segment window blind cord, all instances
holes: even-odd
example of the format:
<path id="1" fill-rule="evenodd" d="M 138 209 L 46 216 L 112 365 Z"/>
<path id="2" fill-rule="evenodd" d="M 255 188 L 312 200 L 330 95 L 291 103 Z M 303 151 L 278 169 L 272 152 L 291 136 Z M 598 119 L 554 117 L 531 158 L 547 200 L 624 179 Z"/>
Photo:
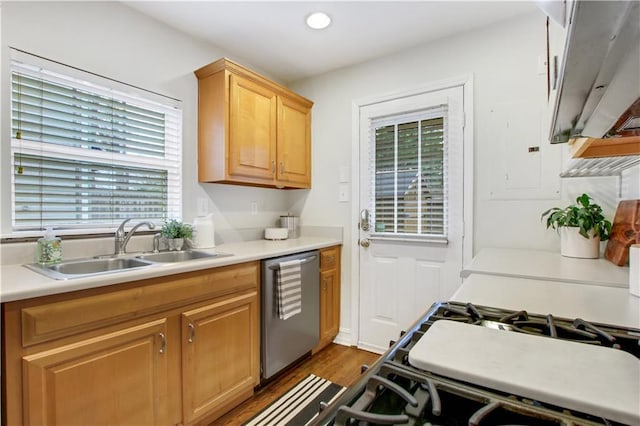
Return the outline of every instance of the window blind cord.
<path id="1" fill-rule="evenodd" d="M 17 122 L 17 126 L 16 137 L 19 141 L 19 150 L 17 154 L 18 164 L 17 170 L 17 174 L 22 174 L 24 170 L 22 163 L 22 89 L 21 76 L 22 75 L 18 74 L 17 101 L 18 105 Z"/>
<path id="2" fill-rule="evenodd" d="M 116 174 L 114 154 L 115 149 L 114 138 L 114 97 L 111 97 L 110 102 L 111 102 L 110 117 L 110 143 L 111 163 L 110 161 L 111 169 L 111 174 L 112 182 Z M 110 192 L 110 200 L 109 207 L 113 224 L 115 226 L 118 219 L 126 219 L 124 218 L 116 217 L 115 207 L 114 200 L 115 191 L 113 185 Z"/>
<path id="3" fill-rule="evenodd" d="M 44 147 L 41 142 L 40 147 L 40 153 L 39 182 L 40 198 L 39 196 L 40 204 L 40 229 L 43 230 L 45 229 L 44 220 L 44 214 L 45 216 L 44 207 L 44 169 Z M 40 108 L 39 119 L 39 130 L 38 139 L 42 142 L 43 138 L 43 133 L 44 97 L 43 99 L 44 91 L 44 80 L 40 78 L 40 89 L 39 104 Z"/>

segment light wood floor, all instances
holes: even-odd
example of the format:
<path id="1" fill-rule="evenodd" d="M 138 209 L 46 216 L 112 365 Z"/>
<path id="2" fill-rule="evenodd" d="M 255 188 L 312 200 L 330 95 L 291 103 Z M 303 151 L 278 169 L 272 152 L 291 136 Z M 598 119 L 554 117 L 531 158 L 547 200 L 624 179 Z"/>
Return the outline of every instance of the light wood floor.
<path id="1" fill-rule="evenodd" d="M 230 425 L 238 425 L 247 420 L 287 391 L 310 373 L 324 378 L 343 386 L 348 386 L 354 383 L 360 376 L 360 368 L 362 364 L 372 365 L 379 355 L 354 348 L 335 344 L 331 344 L 326 348 L 300 364 L 295 368 L 262 388 L 250 399 L 214 422 L 209 426 Z"/>

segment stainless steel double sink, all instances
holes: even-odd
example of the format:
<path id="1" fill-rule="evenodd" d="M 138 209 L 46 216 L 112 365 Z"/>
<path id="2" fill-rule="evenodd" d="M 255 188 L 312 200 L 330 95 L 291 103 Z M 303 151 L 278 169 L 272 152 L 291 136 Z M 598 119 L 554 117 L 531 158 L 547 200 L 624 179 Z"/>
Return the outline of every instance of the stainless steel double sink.
<path id="1" fill-rule="evenodd" d="M 44 265 L 37 263 L 28 264 L 23 266 L 54 279 L 61 280 L 74 279 L 101 275 L 141 268 L 146 268 L 161 264 L 191 261 L 221 257 L 231 256 L 231 254 L 221 253 L 210 253 L 192 250 L 185 250 L 181 251 L 154 252 L 139 254 L 98 256 L 90 258 L 68 260 L 54 265 Z"/>

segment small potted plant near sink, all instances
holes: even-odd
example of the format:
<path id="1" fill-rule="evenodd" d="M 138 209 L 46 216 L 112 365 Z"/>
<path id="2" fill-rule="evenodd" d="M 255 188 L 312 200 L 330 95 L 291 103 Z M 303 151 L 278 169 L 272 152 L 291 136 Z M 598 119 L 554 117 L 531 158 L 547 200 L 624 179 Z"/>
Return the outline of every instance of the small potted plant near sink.
<path id="1" fill-rule="evenodd" d="M 541 215 L 541 219 L 546 218 L 547 228 L 552 228 L 557 230 L 561 238 L 561 254 L 566 257 L 589 258 L 599 258 L 600 242 L 608 240 L 611 230 L 611 222 L 603 216 L 601 207 L 597 204 L 591 202 L 592 198 L 588 194 L 583 194 L 576 199 L 576 204 L 561 208 L 555 207 L 546 211 Z"/>
<path id="2" fill-rule="evenodd" d="M 184 244 L 184 239 L 192 239 L 193 235 L 193 229 L 191 225 L 183 223 L 174 219 L 169 219 L 163 225 L 161 231 L 161 236 L 165 239 L 170 250 L 181 250 Z"/>

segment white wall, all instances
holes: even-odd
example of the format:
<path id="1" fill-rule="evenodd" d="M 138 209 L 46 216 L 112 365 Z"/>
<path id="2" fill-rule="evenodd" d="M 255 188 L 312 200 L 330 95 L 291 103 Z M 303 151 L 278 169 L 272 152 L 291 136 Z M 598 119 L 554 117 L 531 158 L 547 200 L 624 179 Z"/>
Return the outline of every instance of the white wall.
<path id="1" fill-rule="evenodd" d="M 117 2 L 4 2 L 2 8 L 2 150 L 0 154 L 2 163 L 1 180 L 0 233 L 5 234 L 11 232 L 10 189 L 10 168 L 4 167 L 9 151 L 10 125 L 9 121 L 8 70 L 9 46 L 181 100 L 183 104 L 183 141 L 184 145 L 183 176 L 183 192 L 184 220 L 189 221 L 197 214 L 197 197 L 208 198 L 210 212 L 214 213 L 216 229 L 272 226 L 281 214 L 290 211 L 286 192 L 273 189 L 238 187 L 214 184 L 198 184 L 197 177 L 197 81 L 192 71 L 225 55 L 251 67 L 250 62 L 180 33 Z M 250 215 L 250 204 L 253 200 L 258 204 L 259 214 Z"/>
<path id="2" fill-rule="evenodd" d="M 640 164 L 638 166 L 625 170 L 622 175 L 621 182 L 621 199 L 640 199 Z"/>
<path id="3" fill-rule="evenodd" d="M 8 152 L 9 128 L 8 115 L 8 45 L 17 48 L 182 100 L 184 108 L 184 220 L 195 217 L 197 197 L 207 197 L 218 230 L 272 226 L 282 212 L 300 213 L 302 226 L 344 226 L 342 327 L 351 328 L 351 288 L 350 277 L 351 251 L 357 238 L 351 218 L 351 202 L 338 203 L 338 181 L 341 167 L 351 168 L 352 125 L 351 108 L 354 100 L 422 86 L 455 76 L 474 75 L 475 204 L 474 250 L 486 247 L 524 247 L 559 250 L 559 238 L 551 231 L 545 231 L 539 214 L 551 206 L 567 204 L 583 191 L 592 191 L 611 216 L 617 202 L 617 178 L 559 180 L 554 173 L 542 183 L 542 191 L 522 190 L 519 199 L 504 200 L 494 195 L 501 190 L 500 172 L 510 163 L 504 152 L 507 143 L 520 141 L 516 136 L 497 142 L 496 127 L 505 121 L 505 114 L 520 107 L 524 115 L 538 113 L 546 108 L 546 77 L 538 72 L 538 57 L 545 55 L 545 17 L 540 13 L 407 50 L 401 53 L 296 83 L 292 88 L 315 102 L 313 110 L 313 189 L 290 191 L 196 183 L 197 83 L 192 71 L 224 55 L 223 51 L 177 32 L 116 2 L 5 2 L 2 6 L 2 143 L 0 158 L 4 166 Z M 530 125 L 525 120 L 520 129 L 522 136 L 536 134 L 545 156 L 542 163 L 546 168 L 560 157 L 559 148 L 548 146 L 539 116 L 535 115 Z M 10 233 L 10 169 L 1 167 L 0 234 Z M 638 198 L 639 167 L 624 176 L 622 185 L 623 197 Z M 250 202 L 258 203 L 259 215 L 250 214 Z M 255 69 L 249 60 L 231 57 Z"/>
<path id="4" fill-rule="evenodd" d="M 539 215 L 548 208 L 574 198 L 574 192 L 589 190 L 592 181 L 586 179 L 563 186 L 558 176 L 561 159 L 561 147 L 549 145 L 545 128 L 547 110 L 546 75 L 539 72 L 538 58 L 546 56 L 545 17 L 540 12 L 498 25 L 438 41 L 393 55 L 296 83 L 291 87 L 315 102 L 313 113 L 313 190 L 295 200 L 295 206 L 302 209 L 301 222 L 310 225 L 340 225 L 344 227 L 343 281 L 341 314 L 342 330 L 348 333 L 355 318 L 351 317 L 353 300 L 350 269 L 352 252 L 356 253 L 357 227 L 351 216 L 351 203 L 338 203 L 338 179 L 340 167 L 352 165 L 352 123 L 352 101 L 360 99 L 415 88 L 452 77 L 473 74 L 475 167 L 474 246 L 475 252 L 484 247 L 526 247 L 559 251 L 559 240 L 554 232 L 545 230 Z M 510 159 L 504 155 L 511 148 L 504 143 L 514 143 L 529 135 L 536 135 L 530 142 L 540 146 L 543 160 L 536 163 L 542 168 L 539 187 L 507 194 L 507 200 L 495 195 L 504 184 L 495 176 L 510 164 Z M 531 123 L 524 119 L 515 136 L 498 143 L 496 126 L 506 122 L 506 115 L 517 116 L 514 110 L 524 116 L 532 115 Z M 615 181 L 597 181 L 597 188 L 615 197 Z"/>
<path id="5" fill-rule="evenodd" d="M 520 200 L 508 202 L 491 199 L 492 185 L 491 174 L 504 155 L 495 149 L 493 131 L 489 123 L 496 121 L 491 111 L 498 106 L 508 105 L 515 100 L 535 104 L 540 108 L 545 106 L 546 77 L 537 73 L 537 57 L 545 54 L 545 17 L 540 13 L 504 24 L 443 40 L 381 59 L 297 83 L 293 87 L 315 102 L 313 113 L 314 182 L 321 180 L 323 184 L 319 191 L 311 191 L 304 204 L 303 220 L 312 224 L 341 223 L 346 227 L 353 228 L 349 220 L 350 204 L 337 202 L 337 181 L 341 164 L 351 166 L 351 105 L 354 100 L 424 85 L 451 77 L 473 74 L 474 78 L 476 227 L 475 236 L 475 249 L 488 246 L 503 245 L 545 246 L 544 237 L 526 237 L 510 231 L 521 227 L 522 223 L 538 223 L 540 213 L 549 201 Z M 539 130 L 540 122 L 532 123 L 530 131 Z M 517 204 L 520 215 L 513 215 L 513 209 Z M 539 144 L 549 145 L 540 139 Z"/>

